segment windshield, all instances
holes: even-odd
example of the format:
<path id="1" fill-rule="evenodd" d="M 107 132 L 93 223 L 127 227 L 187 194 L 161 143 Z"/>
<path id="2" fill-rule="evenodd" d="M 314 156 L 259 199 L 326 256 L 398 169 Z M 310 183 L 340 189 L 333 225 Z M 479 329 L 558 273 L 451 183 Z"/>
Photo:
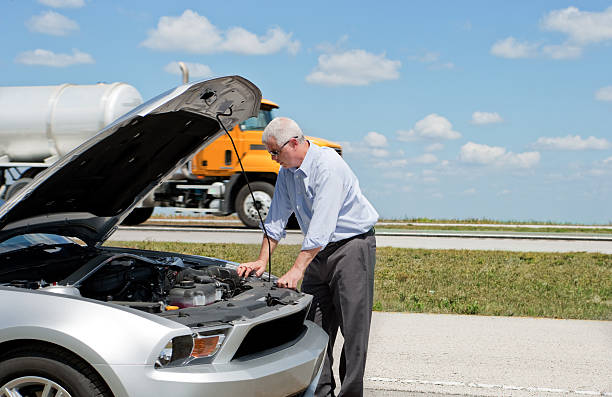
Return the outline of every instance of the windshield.
<path id="1" fill-rule="evenodd" d="M 4 253 L 29 247 L 41 244 L 50 245 L 74 243 L 72 240 L 62 236 L 50 234 L 33 233 L 31 234 L 19 235 L 6 240 L 0 243 L 0 253 Z"/>
<path id="2" fill-rule="evenodd" d="M 257 117 L 252 117 L 246 120 L 240 124 L 240 128 L 242 131 L 249 130 L 263 130 L 267 125 L 273 118 L 273 114 L 272 109 L 267 109 L 263 110 L 261 108 Z"/>

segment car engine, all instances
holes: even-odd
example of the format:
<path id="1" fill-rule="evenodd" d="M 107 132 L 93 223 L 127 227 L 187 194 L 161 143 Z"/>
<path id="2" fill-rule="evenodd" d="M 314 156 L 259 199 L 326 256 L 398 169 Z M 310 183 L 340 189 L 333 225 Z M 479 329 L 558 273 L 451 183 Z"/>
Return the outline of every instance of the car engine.
<path id="1" fill-rule="evenodd" d="M 14 263 L 8 272 L 3 272 L 0 268 L 0 285 L 31 289 L 84 297 L 131 307 L 153 313 L 158 313 L 168 309 L 178 309 L 208 305 L 231 298 L 252 288 L 247 280 L 240 278 L 234 268 L 226 267 L 227 263 L 211 258 L 212 263 L 207 263 L 206 259 L 191 259 L 186 264 L 183 258 L 176 256 L 158 256 L 154 257 L 103 249 L 92 251 L 86 248 L 78 247 L 79 255 L 75 255 L 75 247 L 67 245 L 35 247 L 27 250 L 28 264 L 28 271 L 21 271 L 19 265 Z M 13 254 L 8 260 L 19 262 L 19 254 Z M 33 271 L 31 264 L 32 258 L 38 262 Z"/>

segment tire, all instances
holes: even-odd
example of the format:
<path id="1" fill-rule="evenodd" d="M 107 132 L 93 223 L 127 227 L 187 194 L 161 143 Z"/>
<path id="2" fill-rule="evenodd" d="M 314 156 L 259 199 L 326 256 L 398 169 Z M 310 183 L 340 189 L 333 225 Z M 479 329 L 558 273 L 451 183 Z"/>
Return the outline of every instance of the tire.
<path id="1" fill-rule="evenodd" d="M 250 184 L 254 197 L 255 195 L 256 205 L 253 205 L 253 200 L 247 185 L 243 186 L 238 193 L 235 202 L 235 206 L 238 216 L 245 226 L 249 228 L 258 228 L 260 222 L 259 217 L 257 214 L 257 208 L 259 209 L 262 220 L 265 220 L 269 210 L 274 191 L 274 186 L 268 182 L 258 181 Z"/>
<path id="2" fill-rule="evenodd" d="M 6 200 L 8 200 L 14 196 L 25 186 L 33 180 L 32 178 L 21 178 L 9 185 L 8 187 L 5 194 Z"/>
<path id="3" fill-rule="evenodd" d="M 133 209 L 131 213 L 125 218 L 123 220 L 120 224 L 130 226 L 138 225 L 144 222 L 149 219 L 152 214 L 154 210 L 154 207 L 139 207 Z"/>
<path id="4" fill-rule="evenodd" d="M 64 351 L 50 347 L 33 347 L 16 348 L 1 358 L 0 367 L 0 396 L 15 395 L 27 397 L 40 396 L 47 386 L 52 392 L 44 395 L 56 395 L 61 391 L 63 397 L 112 397 L 112 393 L 96 372 L 84 362 L 78 358 Z"/>

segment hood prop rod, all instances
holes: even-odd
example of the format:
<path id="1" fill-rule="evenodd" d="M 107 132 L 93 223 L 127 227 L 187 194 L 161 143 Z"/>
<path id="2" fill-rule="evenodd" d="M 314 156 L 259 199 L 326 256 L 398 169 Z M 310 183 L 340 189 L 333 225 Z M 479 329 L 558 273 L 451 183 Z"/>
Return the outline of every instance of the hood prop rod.
<path id="1" fill-rule="evenodd" d="M 270 240 L 260 212 L 259 208 L 256 203 L 255 197 L 251 188 L 249 180 L 242 163 L 241 158 L 238 152 L 233 139 L 229 132 L 221 121 L 220 116 L 228 117 L 232 115 L 233 111 L 231 105 L 228 109 L 229 113 L 223 113 L 219 112 L 215 115 L 218 122 L 221 126 L 229 138 L 232 144 L 234 151 L 239 162 L 242 174 L 244 177 L 247 185 L 256 210 L 267 242 L 269 254 L 268 281 L 269 283 L 271 282 L 272 264 L 272 253 L 270 244 Z"/>

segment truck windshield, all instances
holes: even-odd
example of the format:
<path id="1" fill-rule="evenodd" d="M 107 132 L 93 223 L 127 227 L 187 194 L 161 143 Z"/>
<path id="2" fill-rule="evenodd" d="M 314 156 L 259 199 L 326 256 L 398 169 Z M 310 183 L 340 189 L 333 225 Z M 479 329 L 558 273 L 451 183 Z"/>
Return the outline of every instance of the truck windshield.
<path id="1" fill-rule="evenodd" d="M 259 113 L 257 117 L 252 117 L 246 120 L 240 124 L 240 128 L 242 131 L 249 130 L 263 130 L 267 125 L 273 118 L 272 109 L 260 109 Z"/>

